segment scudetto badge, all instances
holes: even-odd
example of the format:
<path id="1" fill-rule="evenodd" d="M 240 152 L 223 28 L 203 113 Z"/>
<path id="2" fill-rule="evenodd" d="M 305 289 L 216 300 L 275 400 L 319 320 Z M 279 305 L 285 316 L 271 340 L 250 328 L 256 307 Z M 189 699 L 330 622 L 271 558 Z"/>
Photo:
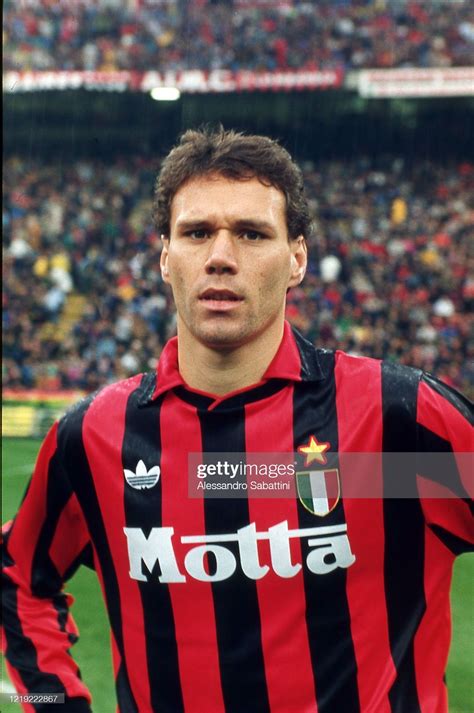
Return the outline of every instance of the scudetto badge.
<path id="1" fill-rule="evenodd" d="M 308 511 L 317 516 L 323 517 L 329 514 L 336 506 L 340 498 L 340 482 L 338 468 L 329 468 L 331 469 L 305 471 L 297 472 L 296 477 L 297 487 L 299 499 L 302 504 Z"/>

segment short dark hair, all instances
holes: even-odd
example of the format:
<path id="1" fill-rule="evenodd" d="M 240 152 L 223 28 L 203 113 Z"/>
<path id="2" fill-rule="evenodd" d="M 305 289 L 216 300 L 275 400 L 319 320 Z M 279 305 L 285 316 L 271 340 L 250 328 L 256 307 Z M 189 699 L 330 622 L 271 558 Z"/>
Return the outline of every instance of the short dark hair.
<path id="1" fill-rule="evenodd" d="M 308 202 L 305 196 L 302 172 L 285 149 L 276 141 L 264 136 L 248 135 L 231 130 L 226 130 L 221 126 L 216 129 L 206 127 L 196 130 L 188 130 L 182 134 L 179 141 L 164 160 L 156 182 L 153 206 L 153 217 L 159 233 L 169 238 L 171 203 L 178 189 L 189 180 L 195 177 L 216 174 L 235 180 L 248 180 L 256 177 L 265 185 L 273 186 L 281 191 L 286 199 L 286 219 L 289 237 L 294 239 L 301 235 L 307 238 L 311 228 Z"/>

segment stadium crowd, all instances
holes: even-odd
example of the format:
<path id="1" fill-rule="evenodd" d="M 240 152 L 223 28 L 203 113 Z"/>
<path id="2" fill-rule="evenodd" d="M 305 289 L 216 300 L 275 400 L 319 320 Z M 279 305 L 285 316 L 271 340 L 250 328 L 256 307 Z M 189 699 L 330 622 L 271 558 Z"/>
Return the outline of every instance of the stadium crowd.
<path id="1" fill-rule="evenodd" d="M 170 292 L 161 280 L 159 267 L 160 239 L 151 221 L 152 187 L 160 162 L 128 156 L 107 163 L 87 159 L 68 165 L 34 163 L 15 156 L 5 160 L 3 225 L 5 233 L 3 311 L 4 341 L 3 383 L 5 388 L 78 389 L 92 390 L 107 382 L 154 367 L 165 340 L 174 333 L 175 321 Z M 472 239 L 473 235 L 474 164 L 466 162 L 450 165 L 421 161 L 411 164 L 395 157 L 378 158 L 376 165 L 367 158 L 302 164 L 314 220 L 314 231 L 311 239 L 309 271 L 302 285 L 289 293 L 287 317 L 308 338 L 318 345 L 420 366 L 472 396 L 474 389 L 472 322 L 470 315 L 474 300 Z M 82 295 L 80 316 L 64 326 L 65 307 L 75 295 Z"/>
<path id="2" fill-rule="evenodd" d="M 6 0 L 3 19 L 4 69 L 23 70 L 177 71 L 186 69 L 269 70 L 306 69 L 355 69 L 379 67 L 434 67 L 467 66 L 474 64 L 474 5 L 471 0 L 321 0 L 315 2 L 240 0 L 128 0 L 72 0 L 65 2 L 50 0 Z"/>

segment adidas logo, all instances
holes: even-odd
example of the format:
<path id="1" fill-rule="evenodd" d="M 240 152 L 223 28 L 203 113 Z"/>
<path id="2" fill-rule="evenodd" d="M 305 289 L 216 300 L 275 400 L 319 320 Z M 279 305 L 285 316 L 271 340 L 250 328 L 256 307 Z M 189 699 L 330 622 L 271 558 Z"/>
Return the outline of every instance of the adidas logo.
<path id="1" fill-rule="evenodd" d="M 136 466 L 136 472 L 124 468 L 124 475 L 127 482 L 132 488 L 140 490 L 145 489 L 149 489 L 156 485 L 159 479 L 160 473 L 160 466 L 154 466 L 148 471 L 144 462 L 141 459 Z"/>

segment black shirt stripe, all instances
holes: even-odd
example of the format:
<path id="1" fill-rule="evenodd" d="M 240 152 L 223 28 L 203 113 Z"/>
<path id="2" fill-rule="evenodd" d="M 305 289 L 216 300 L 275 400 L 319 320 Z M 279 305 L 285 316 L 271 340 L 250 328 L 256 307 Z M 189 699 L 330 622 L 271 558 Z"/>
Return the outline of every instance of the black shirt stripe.
<path id="1" fill-rule="evenodd" d="M 422 373 L 421 380 L 428 385 L 431 389 L 437 393 L 457 409 L 470 424 L 474 426 L 474 418 L 473 403 L 465 396 L 431 374 L 424 372 Z"/>
<path id="2" fill-rule="evenodd" d="M 50 547 L 55 534 L 58 522 L 63 510 L 71 496 L 70 484 L 66 477 L 57 452 L 52 456 L 49 466 L 46 499 L 46 513 L 45 520 L 38 538 L 32 563 L 31 582 L 32 592 L 39 597 L 45 597 L 50 596 L 61 589 L 63 581 L 61 574 L 57 571 L 49 555 Z"/>
<path id="3" fill-rule="evenodd" d="M 426 608 L 424 592 L 424 521 L 421 504 L 418 498 L 416 482 L 416 469 L 403 473 L 399 472 L 390 453 L 416 452 L 416 423 L 417 391 L 421 372 L 384 361 L 382 368 L 383 454 L 385 555 L 384 560 L 384 573 L 390 645 L 397 676 L 389 694 L 392 713 L 421 713 L 417 692 L 414 653 L 414 637 Z M 404 492 L 412 494 L 410 498 L 399 499 L 392 497 L 392 488 L 402 476 L 404 480 Z"/>
<path id="4" fill-rule="evenodd" d="M 307 608 L 306 615 L 311 655 L 315 681 L 316 694 L 319 713 L 359 713 L 360 709 L 357 680 L 357 669 L 350 622 L 350 614 L 346 591 L 347 570 L 339 568 L 325 575 L 315 575 L 304 564 L 303 569 Z M 334 355 L 324 354 L 326 378 L 323 382 L 312 384 L 304 383 L 295 385 L 294 398 L 294 437 L 295 451 L 313 436 L 320 442 L 330 442 L 330 453 L 338 453 L 338 438 L 334 368 Z M 324 517 L 313 515 L 299 503 L 299 523 L 301 528 L 340 525 L 345 523 L 343 503 L 341 499 L 334 510 Z M 302 537 L 301 546 L 304 561 L 311 549 L 306 539 Z M 337 463 L 328 458 L 328 467 L 336 467 Z M 304 462 L 297 468 L 304 471 Z"/>
<path id="5" fill-rule="evenodd" d="M 417 462 L 417 470 L 418 474 L 449 489 L 453 494 L 462 499 L 469 500 L 469 496 L 462 482 L 451 443 L 419 424 L 417 424 L 417 443 L 419 452 Z M 442 460 L 438 460 L 430 455 L 440 453 L 444 454 Z M 428 453 L 428 457 L 423 455 Z"/>
<path id="6" fill-rule="evenodd" d="M 180 713 L 184 710 L 179 673 L 178 656 L 172 604 L 168 585 L 159 582 L 158 578 L 159 572 L 147 573 L 147 581 L 138 582 L 143 609 L 148 669 L 149 673 L 151 701 L 154 713 Z M 144 407 L 138 408 L 141 398 L 142 387 L 140 387 L 130 394 L 127 404 L 125 420 L 125 430 L 122 448 L 122 457 L 123 467 L 135 472 L 138 462 L 143 460 L 148 470 L 154 466 L 161 466 L 160 413 L 162 398 Z M 137 490 L 125 482 L 124 501 L 126 526 L 140 528 L 148 538 L 151 528 L 162 527 L 162 493 L 161 477 L 155 486 L 146 490 Z"/>
<path id="7" fill-rule="evenodd" d="M 67 468 L 72 485 L 84 514 L 100 563 L 104 582 L 105 594 L 109 618 L 114 635 L 122 660 L 125 658 L 124 651 L 122 620 L 120 608 L 120 597 L 117 577 L 106 533 L 103 519 L 85 449 L 83 438 L 83 423 L 85 415 L 93 400 L 94 395 L 82 401 L 69 411 L 58 427 L 58 451 Z M 124 667 L 123 682 L 122 687 L 126 686 L 129 692 L 129 700 L 133 701 L 135 708 L 129 713 L 138 713 L 138 709 L 133 699 L 127 672 Z"/>
<path id="8" fill-rule="evenodd" d="M 240 571 L 227 579 L 212 583 L 222 688 L 226 713 L 270 713 L 270 709 L 264 669 L 264 662 L 261 638 L 261 627 L 256 582 L 248 578 Z M 224 450 L 230 453 L 245 453 L 245 408 L 229 409 L 226 403 L 212 411 L 199 410 L 202 433 L 202 451 L 210 453 Z M 205 498 L 205 518 L 207 534 L 216 533 L 233 533 L 249 524 L 248 499 L 233 499 L 231 505 L 226 500 Z M 230 548 L 239 564 L 237 543 L 225 543 Z"/>

